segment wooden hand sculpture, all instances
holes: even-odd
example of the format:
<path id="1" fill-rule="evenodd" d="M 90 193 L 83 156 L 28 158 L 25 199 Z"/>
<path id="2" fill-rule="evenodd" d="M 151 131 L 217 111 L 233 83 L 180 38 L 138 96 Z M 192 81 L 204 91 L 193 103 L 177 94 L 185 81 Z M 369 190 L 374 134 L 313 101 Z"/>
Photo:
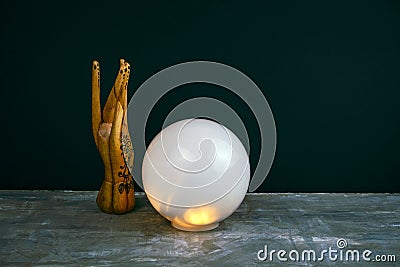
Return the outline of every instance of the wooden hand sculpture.
<path id="1" fill-rule="evenodd" d="M 120 63 L 120 68 L 113 87 L 109 95 L 103 111 L 101 113 L 100 94 L 100 67 L 98 62 L 94 61 L 92 65 L 92 129 L 95 142 L 103 162 L 105 170 L 105 176 L 103 182 L 96 199 L 97 204 L 102 211 L 107 213 L 120 214 L 126 213 L 133 209 L 135 202 L 134 196 L 133 179 L 126 162 L 132 166 L 133 162 L 133 151 L 127 123 L 127 89 L 130 72 L 130 64 L 121 58 Z"/>

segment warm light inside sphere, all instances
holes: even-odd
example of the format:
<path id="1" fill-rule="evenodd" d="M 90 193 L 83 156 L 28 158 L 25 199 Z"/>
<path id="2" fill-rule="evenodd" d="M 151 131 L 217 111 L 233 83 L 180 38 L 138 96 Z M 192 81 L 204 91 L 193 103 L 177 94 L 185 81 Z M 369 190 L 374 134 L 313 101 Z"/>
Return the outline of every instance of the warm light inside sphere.
<path id="1" fill-rule="evenodd" d="M 165 128 L 153 139 L 146 152 L 142 168 L 142 178 L 145 191 L 153 207 L 163 216 L 172 222 L 173 226 L 179 229 L 191 231 L 200 231 L 209 230 L 217 227 L 219 222 L 223 220 L 235 211 L 242 201 L 247 191 L 250 177 L 250 169 L 248 155 L 243 145 L 235 134 L 222 125 L 213 121 L 204 119 L 189 119 L 174 123 Z"/>
<path id="2" fill-rule="evenodd" d="M 210 207 L 207 206 L 203 207 L 191 209 L 188 209 L 185 213 L 183 217 L 184 217 L 185 221 L 193 225 L 208 225 L 217 221 L 218 217 L 217 211 Z"/>

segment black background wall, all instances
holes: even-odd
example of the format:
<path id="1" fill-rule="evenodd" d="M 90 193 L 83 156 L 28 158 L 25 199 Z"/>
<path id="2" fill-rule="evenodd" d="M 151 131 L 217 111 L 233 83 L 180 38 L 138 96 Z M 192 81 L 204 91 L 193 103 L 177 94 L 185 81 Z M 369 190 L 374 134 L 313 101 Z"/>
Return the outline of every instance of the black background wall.
<path id="1" fill-rule="evenodd" d="M 237 68 L 253 79 L 263 91 L 273 111 L 277 126 L 278 141 L 275 161 L 267 179 L 258 192 L 399 192 L 400 142 L 400 6 L 398 1 L 196 1 L 167 1 L 139 3 L 132 1 L 82 1 L 74 3 L 67 1 L 9 1 L 1 4 L 1 118 L 2 128 L 1 189 L 55 189 L 98 190 L 102 182 L 103 168 L 91 134 L 91 60 L 98 59 L 102 67 L 102 97 L 103 103 L 112 86 L 118 67 L 118 58 L 125 58 L 133 65 L 134 71 L 129 87 L 129 97 L 151 75 L 166 67 L 185 61 L 206 60 L 221 62 Z M 193 84 L 178 88 L 162 98 L 153 111 L 147 126 L 147 142 L 157 134 L 167 113 L 178 103 L 193 96 L 208 96 L 218 98 L 235 108 L 245 120 L 250 133 L 252 171 L 258 158 L 259 140 L 257 125 L 248 108 L 240 99 L 220 88 L 202 84 Z"/>

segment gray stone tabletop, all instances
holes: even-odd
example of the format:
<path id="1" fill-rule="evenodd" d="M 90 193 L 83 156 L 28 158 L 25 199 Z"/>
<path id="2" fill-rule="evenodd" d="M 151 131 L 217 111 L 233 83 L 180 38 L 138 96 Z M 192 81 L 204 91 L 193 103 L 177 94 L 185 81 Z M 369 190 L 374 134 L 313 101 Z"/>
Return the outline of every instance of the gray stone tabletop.
<path id="1" fill-rule="evenodd" d="M 0 191 L 0 266 L 277 266 L 320 266 L 344 264 L 348 266 L 399 266 L 400 258 L 400 194 L 288 194 L 248 194 L 238 210 L 231 216 L 221 223 L 217 229 L 207 232 L 186 232 L 175 229 L 154 210 L 143 193 L 137 193 L 135 210 L 125 215 L 111 215 L 103 213 L 97 208 L 95 200 L 97 192 L 57 191 Z"/>

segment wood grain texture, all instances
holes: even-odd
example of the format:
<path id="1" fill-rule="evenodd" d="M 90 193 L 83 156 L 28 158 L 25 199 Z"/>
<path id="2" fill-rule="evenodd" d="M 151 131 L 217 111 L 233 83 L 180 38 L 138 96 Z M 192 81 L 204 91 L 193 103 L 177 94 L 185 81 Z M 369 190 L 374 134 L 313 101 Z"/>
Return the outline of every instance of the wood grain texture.
<path id="1" fill-rule="evenodd" d="M 96 206 L 95 200 L 97 192 L 25 191 L 0 191 L 0 266 L 268 266 L 272 263 L 257 260 L 257 251 L 267 245 L 272 249 L 309 249 L 320 250 L 335 247 L 338 238 L 346 238 L 349 248 L 362 250 L 369 249 L 375 253 L 397 255 L 397 264 L 400 259 L 400 194 L 249 194 L 236 212 L 220 224 L 218 228 L 209 232 L 184 232 L 172 228 L 169 223 L 154 210 L 143 193 L 136 193 L 136 206 L 132 212 L 122 215 L 113 215 L 102 213 Z M 337 265 L 339 262 L 287 262 L 284 266 L 316 266 Z M 347 263 L 347 266 L 362 266 L 366 264 Z M 383 266 L 397 266 L 393 263 L 387 263 Z M 381 266 L 370 262 L 367 266 Z"/>
<path id="2" fill-rule="evenodd" d="M 97 61 L 93 61 L 92 68 L 92 129 L 95 142 L 98 149 L 104 165 L 104 179 L 96 200 L 99 207 L 103 212 L 109 213 L 122 214 L 131 211 L 135 204 L 133 182 L 133 178 L 126 163 L 133 164 L 133 149 L 126 149 L 128 142 L 132 148 L 127 123 L 127 90 L 130 72 L 130 64 L 121 58 L 118 73 L 102 113 L 101 114 L 100 93 L 100 66 Z"/>

